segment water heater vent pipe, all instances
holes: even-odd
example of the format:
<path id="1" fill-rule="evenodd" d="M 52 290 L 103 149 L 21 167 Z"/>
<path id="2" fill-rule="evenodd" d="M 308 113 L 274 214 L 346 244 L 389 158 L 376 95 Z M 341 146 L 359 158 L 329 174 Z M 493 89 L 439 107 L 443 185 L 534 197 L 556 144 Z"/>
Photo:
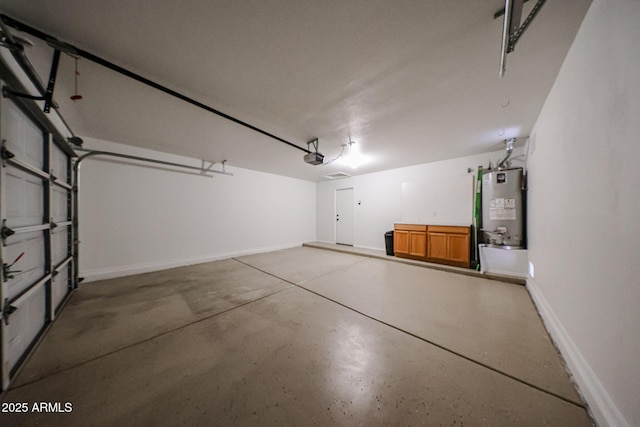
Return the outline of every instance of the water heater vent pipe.
<path id="1" fill-rule="evenodd" d="M 508 161 L 508 160 L 511 156 L 513 149 L 513 145 L 516 141 L 516 138 L 509 138 L 504 141 L 504 142 L 506 146 L 506 156 L 498 162 L 497 166 L 498 170 L 504 169 L 504 168 L 509 166 Z"/>

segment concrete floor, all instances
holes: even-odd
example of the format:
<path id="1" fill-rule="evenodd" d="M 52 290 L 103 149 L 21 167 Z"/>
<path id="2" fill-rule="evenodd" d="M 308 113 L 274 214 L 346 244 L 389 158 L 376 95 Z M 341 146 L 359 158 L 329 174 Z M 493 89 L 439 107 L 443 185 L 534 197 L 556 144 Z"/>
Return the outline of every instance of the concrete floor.
<path id="1" fill-rule="evenodd" d="M 307 247 L 291 249 L 82 285 L 1 401 L 5 402 L 71 402 L 72 413 L 0 414 L 0 425 L 97 425 L 257 425 L 264 426 L 303 425 L 384 425 L 591 426 L 591 421 L 523 286 L 434 270 L 372 258 Z"/>
<path id="2" fill-rule="evenodd" d="M 488 278 L 500 281 L 517 284 L 526 285 L 526 280 L 522 277 L 518 276 L 476 271 L 472 269 L 410 259 L 387 255 L 385 250 L 370 249 L 323 242 L 309 242 L 302 245 L 308 247 L 330 250 L 343 253 L 353 254 L 396 262 L 406 264 L 420 266 L 441 271 L 455 272 L 473 277 Z"/>

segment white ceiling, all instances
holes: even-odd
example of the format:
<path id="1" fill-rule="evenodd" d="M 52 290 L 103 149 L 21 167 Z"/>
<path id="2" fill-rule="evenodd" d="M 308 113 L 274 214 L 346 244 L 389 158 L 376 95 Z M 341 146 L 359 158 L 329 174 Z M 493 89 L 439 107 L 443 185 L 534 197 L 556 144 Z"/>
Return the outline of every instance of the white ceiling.
<path id="1" fill-rule="evenodd" d="M 320 150 L 328 159 L 336 156 L 350 137 L 372 161 L 354 170 L 338 163 L 327 166 L 314 166 L 303 163 L 303 152 L 152 89 L 84 59 L 80 60 L 79 86 L 83 99 L 75 103 L 68 98 L 73 94 L 73 59 L 63 54 L 55 95 L 60 111 L 77 134 L 213 161 L 227 160 L 230 165 L 315 181 L 330 173 L 344 171 L 353 175 L 497 150 L 505 138 L 528 136 L 591 0 L 548 0 L 507 60 L 507 73 L 502 80 L 498 76 L 502 21 L 492 16 L 505 5 L 502 0 L 432 1 L 386 0 L 231 0 L 178 2 L 173 0 L 47 1 L 1 0 L 0 11 L 41 30 L 301 146 L 313 138 L 320 138 Z M 51 54 L 35 47 L 26 52 L 46 78 Z M 534 4 L 534 0 L 525 4 L 525 15 Z"/>

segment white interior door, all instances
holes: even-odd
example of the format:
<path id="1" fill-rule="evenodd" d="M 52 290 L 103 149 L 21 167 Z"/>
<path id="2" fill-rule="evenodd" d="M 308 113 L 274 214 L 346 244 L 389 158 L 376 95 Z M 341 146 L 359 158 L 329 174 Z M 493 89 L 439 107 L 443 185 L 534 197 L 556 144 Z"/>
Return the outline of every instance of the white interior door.
<path id="1" fill-rule="evenodd" d="M 354 192 L 353 188 L 342 189 L 336 190 L 336 244 L 353 245 L 354 235 Z"/>

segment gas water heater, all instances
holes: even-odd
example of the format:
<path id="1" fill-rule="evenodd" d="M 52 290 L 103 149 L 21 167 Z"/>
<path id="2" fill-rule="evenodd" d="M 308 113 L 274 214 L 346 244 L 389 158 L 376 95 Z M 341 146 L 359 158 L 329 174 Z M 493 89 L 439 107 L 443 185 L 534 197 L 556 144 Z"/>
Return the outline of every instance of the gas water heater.
<path id="1" fill-rule="evenodd" d="M 494 245 L 508 249 L 525 248 L 524 221 L 524 201 L 523 168 L 509 168 L 485 172 L 482 177 L 482 226 L 479 240 L 483 243 Z"/>

